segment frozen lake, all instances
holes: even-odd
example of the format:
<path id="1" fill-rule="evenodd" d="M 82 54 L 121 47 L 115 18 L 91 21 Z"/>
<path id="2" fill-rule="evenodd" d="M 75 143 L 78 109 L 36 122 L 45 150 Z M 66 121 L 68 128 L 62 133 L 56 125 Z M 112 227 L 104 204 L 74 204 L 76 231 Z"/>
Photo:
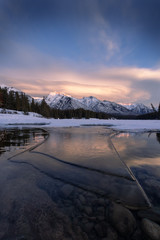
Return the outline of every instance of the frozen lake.
<path id="1" fill-rule="evenodd" d="M 131 133 L 123 132 L 117 132 L 113 133 L 112 138 L 114 145 L 118 151 L 120 156 L 127 165 L 132 171 L 134 175 L 145 191 L 151 202 L 155 206 L 160 206 L 160 132 L 155 132 L 149 131 L 151 132 L 143 132 L 139 133 L 129 132 Z"/>
<path id="2" fill-rule="evenodd" d="M 59 226 L 64 225 L 69 221 L 74 226 L 78 224 L 73 221 L 81 221 L 89 215 L 91 222 L 106 221 L 107 217 L 102 210 L 99 213 L 95 212 L 98 207 L 106 207 L 109 201 L 113 201 L 121 204 L 126 207 L 137 211 L 153 207 L 159 207 L 160 199 L 159 189 L 160 183 L 160 132 L 125 132 L 109 129 L 104 126 L 88 127 L 52 128 L 47 128 L 48 134 L 45 130 L 37 129 L 7 129 L 5 140 L 0 143 L 0 197 L 0 239 L 11 239 L 11 234 L 15 237 L 24 235 L 29 239 L 52 239 L 50 231 L 57 231 L 51 228 L 50 224 L 53 220 L 53 215 L 57 218 L 64 219 L 63 224 L 60 220 Z M 94 226 L 91 239 L 103 239 L 97 237 Z M 35 222 L 38 221 L 38 230 L 36 230 Z M 44 232 L 49 234 L 47 238 Z M 40 229 L 42 223 L 44 228 Z M 38 219 L 40 214 L 42 219 Z M 54 213 L 50 214 L 54 209 Z"/>

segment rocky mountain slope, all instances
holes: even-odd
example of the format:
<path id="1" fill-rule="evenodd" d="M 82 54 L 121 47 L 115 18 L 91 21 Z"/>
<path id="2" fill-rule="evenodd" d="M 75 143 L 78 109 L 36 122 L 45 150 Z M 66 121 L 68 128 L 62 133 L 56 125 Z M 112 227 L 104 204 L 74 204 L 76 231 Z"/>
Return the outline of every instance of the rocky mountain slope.
<path id="1" fill-rule="evenodd" d="M 93 96 L 87 97 L 83 97 L 82 99 L 78 99 L 66 94 L 62 93 L 54 92 L 49 93 L 45 98 L 46 103 L 52 108 L 63 110 L 66 110 L 73 109 L 73 110 L 81 108 L 95 112 L 102 112 L 107 114 L 120 115 L 131 115 L 131 116 L 135 115 L 139 115 L 153 112 L 154 111 L 150 108 L 141 103 L 132 104 L 126 105 L 120 104 L 113 102 L 104 100 L 102 101 Z M 23 92 L 15 88 L 6 86 L 7 85 L 0 85 L 1 88 L 7 88 L 8 93 L 9 91 L 18 92 L 19 94 L 23 94 Z M 42 100 L 43 99 L 34 99 L 35 101 L 36 102 L 40 104 Z M 28 95 L 26 95 L 28 98 L 30 103 L 32 101 L 32 97 Z"/>
<path id="2" fill-rule="evenodd" d="M 143 104 L 138 104 L 126 105 L 118 104 L 114 102 L 104 100 L 102 101 L 92 96 L 88 97 L 85 97 L 81 99 L 78 99 L 62 93 L 52 92 L 45 99 L 45 100 L 50 107 L 62 110 L 83 108 L 83 109 L 92 111 L 97 112 L 103 112 L 108 114 L 121 115 L 139 115 L 148 113 L 152 112 L 152 109 L 148 107 Z"/>

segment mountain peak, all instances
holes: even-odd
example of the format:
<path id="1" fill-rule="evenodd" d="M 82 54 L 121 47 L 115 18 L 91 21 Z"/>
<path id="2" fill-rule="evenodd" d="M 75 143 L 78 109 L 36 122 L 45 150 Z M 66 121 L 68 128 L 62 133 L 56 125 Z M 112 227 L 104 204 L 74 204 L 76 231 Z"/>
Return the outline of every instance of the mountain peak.
<path id="1" fill-rule="evenodd" d="M 61 92 L 53 91 L 55 92 L 50 92 L 49 95 L 52 96 L 61 95 L 69 97 L 71 97 L 71 96 L 62 92 Z"/>
<path id="2" fill-rule="evenodd" d="M 63 110 L 72 109 L 76 109 L 80 108 L 96 112 L 102 112 L 107 114 L 124 115 L 139 115 L 149 113 L 154 111 L 150 108 L 141 103 L 118 104 L 117 103 L 104 100 L 102 101 L 93 96 L 85 97 L 81 98 L 83 99 L 78 99 L 66 94 L 62 92 L 53 91 L 47 96 L 45 98 L 46 103 L 52 108 Z M 9 87 L 4 84 L 3 84 L 1 85 L 0 86 L 2 88 L 6 88 L 8 92 L 12 91 L 15 92 L 19 92 L 20 94 L 24 93 L 12 87 Z M 41 103 L 42 99 L 35 99 L 37 103 Z M 31 103 L 32 97 L 26 95 Z"/>
<path id="3" fill-rule="evenodd" d="M 130 104 L 123 104 L 124 107 L 136 114 L 145 114 L 153 112 L 153 110 L 149 107 L 148 107 L 141 103 L 134 103 Z"/>
<path id="4" fill-rule="evenodd" d="M 1 85 L 0 86 L 1 90 L 2 89 L 6 88 L 9 93 L 11 91 L 16 92 L 21 92 L 21 91 L 13 87 L 10 87 L 4 84 L 3 84 Z"/>

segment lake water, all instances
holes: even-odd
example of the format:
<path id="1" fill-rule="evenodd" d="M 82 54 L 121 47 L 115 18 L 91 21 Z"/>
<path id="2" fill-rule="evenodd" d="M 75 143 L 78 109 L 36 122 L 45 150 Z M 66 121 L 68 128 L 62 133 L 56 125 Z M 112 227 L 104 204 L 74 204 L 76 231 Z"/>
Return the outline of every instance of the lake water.
<path id="1" fill-rule="evenodd" d="M 12 162 L 16 161 L 29 163 L 43 171 L 47 174 L 53 177 L 58 178 L 67 182 L 72 183 L 80 187 L 88 189 L 115 199 L 119 196 L 119 200 L 127 204 L 123 198 L 123 194 L 126 198 L 125 190 L 129 191 L 128 186 L 128 181 L 130 181 L 129 188 L 133 186 L 133 191 L 137 191 L 133 180 L 135 176 L 153 205 L 158 206 L 160 202 L 159 186 L 160 186 L 160 132 L 141 132 L 137 133 L 131 132 L 121 132 L 112 130 L 105 127 L 75 127 L 73 128 L 58 128 L 49 129 L 50 135 L 49 139 L 30 153 L 23 154 L 18 157 L 11 159 Z M 46 133 L 39 129 L 11 129 L 7 131 L 5 141 L 0 142 L 0 155 L 12 152 L 18 149 L 21 150 L 25 149 L 27 146 L 34 145 L 46 138 Z M 134 198 L 131 191 L 129 192 L 127 201 Z M 108 189 L 113 189 L 107 191 L 107 185 L 113 186 Z M 118 189 L 121 185 L 123 185 L 120 193 Z"/>
<path id="2" fill-rule="evenodd" d="M 86 239 L 84 233 L 88 235 L 88 239 L 103 239 L 105 236 L 114 232 L 108 220 L 107 209 L 109 202 L 113 200 L 131 209 L 141 210 L 150 207 L 150 202 L 153 207 L 160 207 L 160 132 L 142 132 L 137 133 L 121 132 L 103 127 L 75 127 L 71 128 L 55 128 L 47 129 L 48 133 L 40 129 L 12 129 L 6 130 L 6 136 L 4 141 L 0 143 L 0 239 L 32 239 L 37 240 L 44 239 L 49 240 L 54 239 Z"/>
<path id="3" fill-rule="evenodd" d="M 130 167 L 133 173 L 145 191 L 151 202 L 155 206 L 160 206 L 160 132 L 131 133 L 123 132 L 115 132 L 111 137 L 116 148 L 120 156 L 127 165 L 129 167 Z"/>
<path id="4" fill-rule="evenodd" d="M 5 137 L 4 137 L 3 141 L 0 141 L 0 157 L 6 158 L 14 153 L 18 150 L 24 151 L 22 150 L 24 150 L 28 147 L 37 143 L 40 141 L 44 140 L 46 136 L 46 132 L 41 129 L 33 129 L 21 128 L 23 129 L 15 128 L 11 128 L 7 129 L 0 129 L 0 137 L 1 135 L 1 134 L 5 133 Z"/>

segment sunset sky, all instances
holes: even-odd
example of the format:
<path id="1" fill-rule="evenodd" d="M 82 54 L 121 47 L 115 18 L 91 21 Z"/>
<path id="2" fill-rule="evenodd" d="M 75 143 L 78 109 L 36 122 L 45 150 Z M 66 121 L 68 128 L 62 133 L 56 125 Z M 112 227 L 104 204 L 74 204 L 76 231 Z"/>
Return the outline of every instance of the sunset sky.
<path id="1" fill-rule="evenodd" d="M 75 97 L 94 96 L 102 100 L 103 99 L 120 103 L 126 103 L 141 102 L 149 106 L 151 102 L 157 106 L 160 101 L 160 0 L 0 0 L 0 84 L 4 84 L 15 87 L 35 97 L 42 97 L 53 91 L 64 92 Z"/>

